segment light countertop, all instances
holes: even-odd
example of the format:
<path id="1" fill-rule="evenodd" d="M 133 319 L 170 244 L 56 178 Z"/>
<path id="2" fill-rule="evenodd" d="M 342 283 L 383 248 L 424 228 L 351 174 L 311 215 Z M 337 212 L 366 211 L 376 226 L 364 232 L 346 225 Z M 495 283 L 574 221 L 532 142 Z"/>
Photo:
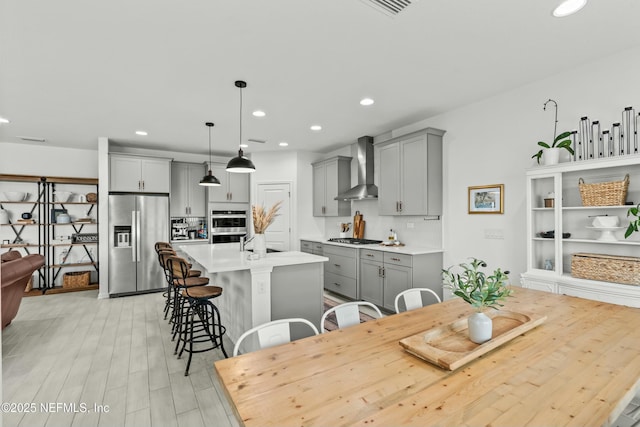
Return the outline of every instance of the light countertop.
<path id="1" fill-rule="evenodd" d="M 315 237 L 317 238 L 301 238 L 300 240 L 315 242 L 332 245 L 352 248 L 374 250 L 411 255 L 418 255 L 434 253 L 440 253 L 444 252 L 444 249 L 435 247 L 408 244 L 404 246 L 383 246 L 379 244 L 369 244 L 365 245 L 357 244 L 359 245 L 341 243 L 335 242 L 331 242 L 326 239 Z"/>
<path id="2" fill-rule="evenodd" d="M 315 263 L 329 261 L 326 257 L 295 251 L 279 252 L 267 253 L 265 257 L 253 260 L 248 259 L 252 252 L 239 252 L 239 243 L 230 243 L 228 244 L 190 244 L 182 246 L 178 246 L 181 251 L 185 253 L 210 273 L 224 272 L 255 269 L 269 268 L 281 266 Z"/>

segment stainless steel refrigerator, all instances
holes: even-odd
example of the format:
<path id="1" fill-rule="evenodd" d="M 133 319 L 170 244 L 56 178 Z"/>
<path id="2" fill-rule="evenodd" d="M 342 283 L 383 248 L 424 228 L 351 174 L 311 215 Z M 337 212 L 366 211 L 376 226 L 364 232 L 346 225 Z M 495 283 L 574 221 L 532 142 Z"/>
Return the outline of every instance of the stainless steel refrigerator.
<path id="1" fill-rule="evenodd" d="M 154 246 L 157 241 L 169 242 L 169 199 L 167 195 L 109 194 L 109 295 L 116 295 L 159 290 L 167 286 L 163 272 L 158 262 Z"/>

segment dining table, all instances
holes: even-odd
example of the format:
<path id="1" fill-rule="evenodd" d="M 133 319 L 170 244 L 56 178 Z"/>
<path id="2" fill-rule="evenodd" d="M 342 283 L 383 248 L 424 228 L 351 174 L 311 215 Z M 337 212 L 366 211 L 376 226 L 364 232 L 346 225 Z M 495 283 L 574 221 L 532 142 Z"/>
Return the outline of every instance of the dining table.
<path id="1" fill-rule="evenodd" d="M 255 426 L 609 426 L 615 421 L 640 388 L 640 309 L 513 286 L 512 297 L 506 299 L 501 309 L 545 319 L 540 324 L 453 369 L 448 369 L 411 354 L 399 342 L 409 337 L 458 324 L 475 311 L 471 306 L 458 298 L 309 337 L 215 362 L 215 372 L 240 425 Z M 473 352 L 491 344 L 491 340 L 474 348 Z"/>

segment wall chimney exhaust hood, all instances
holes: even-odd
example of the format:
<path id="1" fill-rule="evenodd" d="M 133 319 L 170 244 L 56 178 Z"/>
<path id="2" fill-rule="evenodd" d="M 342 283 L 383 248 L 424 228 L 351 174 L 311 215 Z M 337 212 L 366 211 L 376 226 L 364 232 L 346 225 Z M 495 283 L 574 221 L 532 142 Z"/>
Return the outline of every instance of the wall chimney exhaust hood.
<path id="1" fill-rule="evenodd" d="M 374 177 L 373 170 L 374 160 L 373 137 L 368 136 L 358 137 L 357 146 L 358 178 L 358 185 L 343 193 L 338 195 L 334 200 L 351 200 L 374 199 L 378 197 L 378 188 L 374 184 Z"/>

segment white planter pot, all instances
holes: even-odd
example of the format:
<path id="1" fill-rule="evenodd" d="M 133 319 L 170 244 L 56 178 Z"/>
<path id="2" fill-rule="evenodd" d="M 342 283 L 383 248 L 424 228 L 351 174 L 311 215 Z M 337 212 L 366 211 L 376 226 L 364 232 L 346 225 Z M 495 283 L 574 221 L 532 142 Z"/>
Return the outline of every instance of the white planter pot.
<path id="1" fill-rule="evenodd" d="M 262 258 L 266 256 L 266 244 L 265 235 L 263 234 L 255 234 L 253 248 L 254 253 L 258 255 L 258 256 Z"/>
<path id="2" fill-rule="evenodd" d="M 468 321 L 469 337 L 472 342 L 479 344 L 481 344 L 491 339 L 492 337 L 492 322 L 491 318 L 484 314 L 485 313 L 477 312 L 469 316 Z"/>
<path id="3" fill-rule="evenodd" d="M 548 148 L 543 150 L 543 154 L 542 157 L 544 165 L 554 165 L 559 163 L 560 153 L 561 148 L 557 148 L 553 147 L 555 148 Z"/>

